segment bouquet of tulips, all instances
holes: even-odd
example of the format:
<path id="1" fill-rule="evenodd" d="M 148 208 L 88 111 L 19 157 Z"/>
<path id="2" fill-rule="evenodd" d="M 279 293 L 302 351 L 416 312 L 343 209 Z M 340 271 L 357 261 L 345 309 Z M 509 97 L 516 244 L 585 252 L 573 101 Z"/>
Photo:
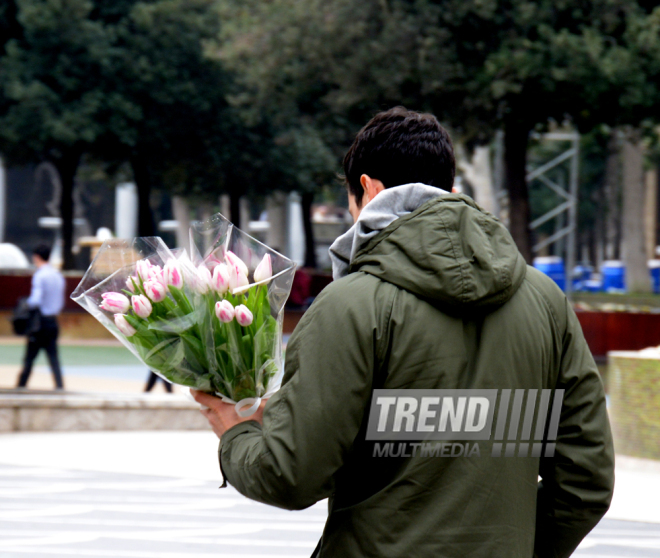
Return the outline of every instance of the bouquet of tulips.
<path id="1" fill-rule="evenodd" d="M 219 214 L 191 228 L 191 253 L 170 251 L 159 237 L 138 238 L 132 241 L 111 240 L 104 243 L 72 297 L 100 321 L 151 370 L 174 383 L 217 394 L 226 401 L 237 403 L 237 413 L 247 416 L 256 410 L 262 398 L 267 397 L 279 387 L 282 373 L 281 337 L 284 304 L 290 292 L 295 266 L 291 261 L 239 230 Z"/>

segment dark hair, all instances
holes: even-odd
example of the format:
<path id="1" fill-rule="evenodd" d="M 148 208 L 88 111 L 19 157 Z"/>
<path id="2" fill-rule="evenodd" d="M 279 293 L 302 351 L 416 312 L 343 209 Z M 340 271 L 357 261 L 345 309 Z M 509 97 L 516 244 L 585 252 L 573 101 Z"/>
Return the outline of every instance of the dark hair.
<path id="1" fill-rule="evenodd" d="M 33 249 L 32 254 L 39 256 L 43 260 L 47 262 L 50 258 L 51 250 L 50 246 L 44 244 L 40 244 Z"/>
<path id="2" fill-rule="evenodd" d="M 418 182 L 451 191 L 455 175 L 455 160 L 451 138 L 433 114 L 415 112 L 399 106 L 377 114 L 358 133 L 344 160 L 344 178 L 347 188 L 356 198 L 357 204 L 361 205 L 362 196 L 364 191 L 360 183 L 360 176 L 365 173 L 372 178 L 380 180 L 386 188 L 405 184 Z"/>

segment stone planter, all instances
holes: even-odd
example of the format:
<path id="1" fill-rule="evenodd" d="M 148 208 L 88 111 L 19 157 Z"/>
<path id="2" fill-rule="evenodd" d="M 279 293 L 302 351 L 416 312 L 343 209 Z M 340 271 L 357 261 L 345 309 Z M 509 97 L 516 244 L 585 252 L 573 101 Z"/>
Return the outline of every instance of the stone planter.
<path id="1" fill-rule="evenodd" d="M 10 391 L 0 392 L 0 432 L 53 431 L 136 430 L 209 430 L 209 425 L 199 411 L 199 405 L 181 395 L 157 394 L 116 394 L 40 392 L 28 390 L 24 392 Z"/>
<path id="2" fill-rule="evenodd" d="M 639 352 L 616 351 L 608 353 L 608 388 L 610 400 L 610 414 L 614 436 L 616 452 L 625 455 L 656 459 L 660 459 L 660 349 L 647 349 Z"/>

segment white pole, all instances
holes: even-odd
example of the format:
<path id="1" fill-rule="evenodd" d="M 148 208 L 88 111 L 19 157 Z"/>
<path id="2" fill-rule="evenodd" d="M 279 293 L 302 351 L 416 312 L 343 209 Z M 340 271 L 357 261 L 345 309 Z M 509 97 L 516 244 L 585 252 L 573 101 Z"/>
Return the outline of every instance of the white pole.
<path id="1" fill-rule="evenodd" d="M 137 236 L 138 212 L 138 199 L 136 185 L 133 183 L 122 183 L 116 185 L 115 194 L 115 234 L 117 238 L 132 239 Z"/>
<path id="2" fill-rule="evenodd" d="M 305 248 L 305 242 L 301 201 L 300 195 L 296 192 L 291 192 L 288 197 L 287 225 L 288 239 L 288 247 L 286 255 L 297 264 L 302 266 L 304 262 Z"/>

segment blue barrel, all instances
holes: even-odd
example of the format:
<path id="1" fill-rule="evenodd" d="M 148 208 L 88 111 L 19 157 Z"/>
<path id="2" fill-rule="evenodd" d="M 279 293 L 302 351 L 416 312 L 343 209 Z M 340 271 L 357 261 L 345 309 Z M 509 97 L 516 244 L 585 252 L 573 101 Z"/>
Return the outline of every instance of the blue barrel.
<path id="1" fill-rule="evenodd" d="M 578 265 L 573 268 L 572 278 L 573 280 L 573 291 L 581 291 L 585 290 L 585 282 L 590 280 L 592 275 L 593 269 L 591 266 L 585 265 Z"/>
<path id="2" fill-rule="evenodd" d="M 603 280 L 603 290 L 606 292 L 625 292 L 625 267 L 622 261 L 614 260 L 609 260 L 603 262 L 601 269 Z"/>
<path id="3" fill-rule="evenodd" d="M 586 280 L 582 285 L 582 290 L 586 292 L 601 292 L 603 289 L 603 285 L 601 281 L 593 280 Z"/>
<path id="4" fill-rule="evenodd" d="M 652 292 L 656 294 L 660 294 L 660 260 L 649 260 L 648 265 L 650 272 L 651 280 Z"/>
<path id="5" fill-rule="evenodd" d="M 565 290 L 566 273 L 563 260 L 557 256 L 551 256 L 547 257 L 538 257 L 534 259 L 534 267 L 545 274 L 552 279 L 553 279 L 560 289 Z"/>

